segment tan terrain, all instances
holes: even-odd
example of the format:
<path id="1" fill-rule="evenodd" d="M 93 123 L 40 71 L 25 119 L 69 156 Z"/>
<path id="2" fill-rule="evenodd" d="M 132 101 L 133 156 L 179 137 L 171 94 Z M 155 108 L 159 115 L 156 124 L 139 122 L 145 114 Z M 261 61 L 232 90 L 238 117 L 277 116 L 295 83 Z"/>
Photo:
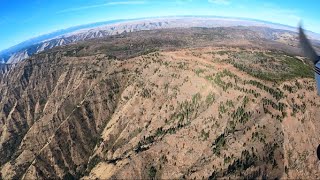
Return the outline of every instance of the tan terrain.
<path id="1" fill-rule="evenodd" d="M 215 45 L 203 35 L 192 32 L 184 35 L 186 44 L 166 38 L 170 33 L 163 35 L 163 40 L 147 36 L 153 32 L 146 32 L 146 39 L 121 37 L 99 41 L 91 41 L 54 49 L 34 56 L 12 67 L 2 69 L 0 75 L 0 107 L 3 111 L 0 115 L 0 160 L 1 178 L 6 179 L 38 179 L 57 178 L 70 179 L 74 178 L 93 179 L 159 179 L 242 178 L 289 178 L 314 179 L 320 176 L 319 162 L 315 153 L 316 148 L 320 142 L 320 97 L 316 95 L 315 83 L 311 66 L 301 57 L 296 57 L 295 49 L 284 45 L 282 51 L 270 49 L 272 42 L 254 41 L 228 39 L 225 44 L 221 41 Z M 189 37 L 198 38 L 192 42 Z"/>

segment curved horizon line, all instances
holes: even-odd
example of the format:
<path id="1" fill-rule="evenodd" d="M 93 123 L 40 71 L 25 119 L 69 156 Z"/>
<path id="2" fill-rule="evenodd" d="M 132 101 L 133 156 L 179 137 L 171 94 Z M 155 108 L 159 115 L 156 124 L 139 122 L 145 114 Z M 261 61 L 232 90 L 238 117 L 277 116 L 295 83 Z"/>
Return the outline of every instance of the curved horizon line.
<path id="1" fill-rule="evenodd" d="M 284 24 L 263 20 L 251 18 L 238 17 L 228 16 L 203 15 L 202 15 L 177 15 L 173 16 L 158 16 L 144 17 L 136 18 L 122 19 L 124 18 L 103 21 L 99 21 L 90 23 L 71 26 L 62 29 L 54 30 L 48 33 L 44 33 L 34 37 L 27 39 L 7 48 L 0 50 L 0 55 L 6 54 L 5 50 L 6 51 L 9 51 L 14 48 L 18 46 L 33 40 L 37 38 L 39 38 L 63 31 L 67 31 L 70 30 L 70 32 L 62 33 L 53 37 L 47 39 L 53 39 L 60 36 L 68 33 L 75 32 L 81 30 L 98 27 L 100 26 L 109 25 L 115 24 L 121 22 L 127 22 L 139 20 L 155 19 L 160 18 L 158 19 L 165 18 L 181 18 L 185 17 L 186 18 L 190 18 L 194 17 L 195 18 L 199 17 L 206 18 L 216 18 L 233 19 L 251 21 L 256 22 L 265 23 L 273 25 L 283 26 L 289 28 L 297 28 L 292 26 Z M 320 36 L 320 33 L 315 32 L 308 30 L 306 30 L 307 32 L 316 34 Z M 40 41 L 33 43 L 35 44 L 40 42 L 44 40 L 38 40 Z"/>

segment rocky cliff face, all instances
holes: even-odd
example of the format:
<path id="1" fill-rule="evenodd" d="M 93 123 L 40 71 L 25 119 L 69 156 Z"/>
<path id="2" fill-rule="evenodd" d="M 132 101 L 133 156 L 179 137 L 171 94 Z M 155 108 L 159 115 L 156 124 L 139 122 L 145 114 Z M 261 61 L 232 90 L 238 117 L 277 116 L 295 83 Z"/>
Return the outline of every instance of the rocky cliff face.
<path id="1" fill-rule="evenodd" d="M 293 55 L 269 49 L 270 41 L 249 41 L 231 35 L 234 30 L 225 31 L 208 29 L 190 29 L 183 31 L 167 31 L 141 32 L 124 36 L 116 36 L 104 41 L 91 41 L 54 49 L 34 56 L 12 67 L 3 68 L 0 74 L 0 121 L 0 159 L 1 177 L 5 179 L 21 178 L 26 179 L 69 178 L 100 179 L 117 178 L 217 178 L 221 177 L 312 178 L 319 177 L 315 149 L 320 141 L 318 127 L 320 100 L 316 93 L 312 70 L 303 59 L 299 59 Z M 238 34 L 245 37 L 250 32 Z M 217 41 L 212 44 L 212 35 Z M 237 39 L 237 44 L 230 42 Z"/>

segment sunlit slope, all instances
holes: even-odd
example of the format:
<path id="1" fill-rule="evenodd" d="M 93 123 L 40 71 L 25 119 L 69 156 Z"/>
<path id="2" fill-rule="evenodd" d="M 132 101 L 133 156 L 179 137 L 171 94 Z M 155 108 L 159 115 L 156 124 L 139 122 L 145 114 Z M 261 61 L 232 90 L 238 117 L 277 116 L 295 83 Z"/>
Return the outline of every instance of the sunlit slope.
<path id="1" fill-rule="evenodd" d="M 183 43 L 166 38 L 147 38 L 143 41 L 133 37 L 130 41 L 124 37 L 102 43 L 92 41 L 42 53 L 12 68 L 2 70 L 0 82 L 0 107 L 2 111 L 0 118 L 0 160 L 1 174 L 3 179 L 20 178 L 28 179 L 43 178 L 129 178 L 217 178 L 222 177 L 315 178 L 320 177 L 315 150 L 320 141 L 319 118 L 320 98 L 316 95 L 315 82 L 312 78 L 312 70 L 303 58 L 262 47 L 247 41 L 238 41 L 240 47 L 216 47 L 204 38 L 199 38 L 194 45 L 186 38 Z M 169 32 L 166 37 L 171 37 Z"/>

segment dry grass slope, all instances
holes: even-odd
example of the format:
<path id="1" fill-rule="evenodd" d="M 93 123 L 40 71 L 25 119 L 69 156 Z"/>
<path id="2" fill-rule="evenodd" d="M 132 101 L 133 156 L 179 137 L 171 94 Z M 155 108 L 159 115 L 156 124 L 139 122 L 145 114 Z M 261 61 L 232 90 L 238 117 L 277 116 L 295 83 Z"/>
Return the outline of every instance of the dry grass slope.
<path id="1" fill-rule="evenodd" d="M 231 47 L 207 46 L 210 42 L 204 41 L 210 33 L 202 29 L 205 39 L 199 39 L 194 46 L 175 41 L 171 40 L 153 40 L 159 35 L 147 35 L 155 32 L 146 32 L 145 45 L 135 36 L 139 33 L 115 40 L 96 42 L 91 41 L 49 51 L 35 56 L 30 59 L 2 72 L 0 82 L 0 107 L 3 113 L 0 114 L 0 158 L 1 176 L 5 179 L 19 178 L 30 179 L 60 178 L 109 179 L 137 178 L 141 179 L 154 178 L 168 179 L 175 178 L 208 178 L 213 179 L 222 177 L 239 178 L 318 178 L 320 174 L 315 149 L 320 141 L 319 120 L 320 98 L 316 96 L 315 83 L 311 76 L 312 70 L 309 65 L 295 56 L 246 42 L 245 48 Z M 303 67 L 303 71 L 299 71 L 296 67 Z"/>

